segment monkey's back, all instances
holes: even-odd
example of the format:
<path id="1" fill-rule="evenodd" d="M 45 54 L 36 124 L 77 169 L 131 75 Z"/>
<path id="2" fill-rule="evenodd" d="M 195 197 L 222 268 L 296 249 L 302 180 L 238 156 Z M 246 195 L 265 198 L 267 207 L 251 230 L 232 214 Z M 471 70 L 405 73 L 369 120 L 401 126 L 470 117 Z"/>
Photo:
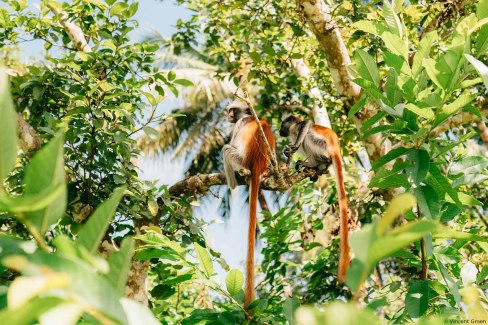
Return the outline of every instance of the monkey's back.
<path id="1" fill-rule="evenodd" d="M 248 150 L 244 164 L 249 169 L 254 173 L 262 174 L 265 171 L 270 159 L 263 140 L 258 129 L 258 125 L 254 119 L 250 120 L 246 126 L 247 133 L 243 135 L 243 140 L 247 145 Z M 270 126 L 264 119 L 260 119 L 260 123 L 270 147 L 274 153 L 275 148 L 275 139 Z"/>

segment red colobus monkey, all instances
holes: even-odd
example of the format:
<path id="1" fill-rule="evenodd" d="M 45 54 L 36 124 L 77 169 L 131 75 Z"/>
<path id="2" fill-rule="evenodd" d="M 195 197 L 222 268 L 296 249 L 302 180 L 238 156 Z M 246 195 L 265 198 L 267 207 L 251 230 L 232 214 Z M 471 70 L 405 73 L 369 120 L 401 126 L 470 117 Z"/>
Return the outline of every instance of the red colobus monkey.
<path id="1" fill-rule="evenodd" d="M 237 186 L 237 182 L 235 172 L 240 172 L 243 170 L 249 170 L 251 174 L 250 194 L 249 203 L 249 220 L 246 268 L 245 301 L 245 306 L 248 306 L 254 299 L 254 258 L 256 223 L 256 212 L 260 178 L 266 169 L 271 158 L 269 157 L 263 140 L 259 133 L 258 125 L 251 113 L 250 107 L 242 101 L 237 100 L 228 105 L 228 121 L 235 124 L 232 133 L 232 137 L 230 143 L 225 145 L 222 150 L 224 167 L 227 183 L 232 190 Z M 266 120 L 260 119 L 260 123 L 271 149 L 274 151 L 275 139 L 270 127 Z"/>
<path id="2" fill-rule="evenodd" d="M 335 177 L 339 201 L 340 219 L 340 254 L 338 270 L 338 278 L 339 282 L 344 282 L 347 269 L 350 263 L 348 239 L 348 219 L 347 196 L 345 190 L 339 139 L 336 133 L 332 130 L 323 126 L 315 125 L 309 121 L 304 121 L 298 117 L 294 116 L 290 116 L 283 120 L 280 129 L 280 135 L 289 138 L 293 144 L 285 149 L 285 155 L 290 156 L 297 151 L 303 155 L 305 159 L 303 162 L 297 162 L 297 166 L 301 165 L 312 168 L 317 168 L 321 170 L 327 169 L 331 161 L 335 171 Z"/>

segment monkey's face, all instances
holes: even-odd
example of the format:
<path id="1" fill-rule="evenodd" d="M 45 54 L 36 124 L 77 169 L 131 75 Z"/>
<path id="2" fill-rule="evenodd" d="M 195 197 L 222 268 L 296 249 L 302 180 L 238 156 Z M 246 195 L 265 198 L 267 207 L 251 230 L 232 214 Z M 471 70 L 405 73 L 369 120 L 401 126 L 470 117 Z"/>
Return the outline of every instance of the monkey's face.
<path id="1" fill-rule="evenodd" d="M 229 122 L 231 123 L 235 123 L 240 119 L 251 115 L 251 112 L 249 108 L 242 108 L 232 107 L 228 109 L 228 115 L 227 117 Z"/>
<path id="2" fill-rule="evenodd" d="M 287 137 L 290 135 L 290 130 L 295 124 L 299 122 L 297 117 L 293 116 L 288 116 L 287 118 L 282 121 L 281 126 L 279 132 L 280 136 Z"/>

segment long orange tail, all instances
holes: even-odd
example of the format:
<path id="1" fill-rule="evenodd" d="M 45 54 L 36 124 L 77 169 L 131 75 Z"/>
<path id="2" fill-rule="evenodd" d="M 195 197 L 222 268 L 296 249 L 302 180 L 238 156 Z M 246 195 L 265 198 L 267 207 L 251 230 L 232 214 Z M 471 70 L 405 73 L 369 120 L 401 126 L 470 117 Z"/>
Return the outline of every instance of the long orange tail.
<path id="1" fill-rule="evenodd" d="M 254 270 L 255 266 L 254 263 L 255 241 L 256 230 L 257 216 L 257 203 L 260 179 L 260 174 L 253 171 L 252 174 L 252 178 L 250 188 L 249 211 L 248 243 L 248 247 L 246 263 L 246 273 L 245 296 L 245 306 L 247 306 L 255 299 L 254 292 Z"/>
<path id="2" fill-rule="evenodd" d="M 335 171 L 335 176 L 338 193 L 340 216 L 340 254 L 338 270 L 338 279 L 341 283 L 345 281 L 346 273 L 350 263 L 349 249 L 348 238 L 348 217 L 347 198 L 345 189 L 344 184 L 344 178 L 343 174 L 341 157 L 339 152 L 335 152 L 332 156 L 332 160 Z"/>

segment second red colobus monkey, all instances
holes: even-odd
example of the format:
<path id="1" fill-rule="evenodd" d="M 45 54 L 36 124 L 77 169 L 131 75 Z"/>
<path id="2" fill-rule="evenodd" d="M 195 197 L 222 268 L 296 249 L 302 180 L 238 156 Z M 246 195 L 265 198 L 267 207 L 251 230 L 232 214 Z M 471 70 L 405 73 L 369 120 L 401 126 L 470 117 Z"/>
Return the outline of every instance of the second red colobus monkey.
<path id="1" fill-rule="evenodd" d="M 228 121 L 235 124 L 233 129 L 230 143 L 225 145 L 222 150 L 224 167 L 227 183 L 232 190 L 237 186 L 237 182 L 235 172 L 239 172 L 242 170 L 249 170 L 251 173 L 251 178 L 249 204 L 249 220 L 246 267 L 245 302 L 246 307 L 254 300 L 254 256 L 256 225 L 256 211 L 260 179 L 267 167 L 271 157 L 268 155 L 264 141 L 259 132 L 258 124 L 252 115 L 250 107 L 242 101 L 237 100 L 228 105 Z M 260 119 L 260 123 L 271 149 L 274 151 L 275 139 L 270 127 L 266 120 Z"/>
<path id="2" fill-rule="evenodd" d="M 339 140 L 337 134 L 332 130 L 328 128 L 316 125 L 309 121 L 304 121 L 300 118 L 295 116 L 289 116 L 282 121 L 279 135 L 287 137 L 291 140 L 293 144 L 285 149 L 285 155 L 290 156 L 297 151 L 303 155 L 306 160 L 297 163 L 307 167 L 316 168 L 322 170 L 327 169 L 331 161 L 334 168 L 339 202 L 340 218 L 340 254 L 338 270 L 338 278 L 339 282 L 344 282 L 347 269 L 350 263 L 348 239 L 348 219 L 347 196 L 345 191 Z"/>

